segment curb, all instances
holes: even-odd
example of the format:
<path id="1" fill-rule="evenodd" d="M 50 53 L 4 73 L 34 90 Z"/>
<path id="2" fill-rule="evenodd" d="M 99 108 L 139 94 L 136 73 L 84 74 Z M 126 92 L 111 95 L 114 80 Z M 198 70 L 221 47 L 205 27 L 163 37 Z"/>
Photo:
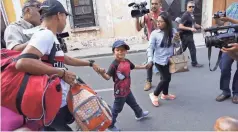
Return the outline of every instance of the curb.
<path id="1" fill-rule="evenodd" d="M 101 54 L 90 55 L 84 56 L 77 56 L 76 58 L 86 59 L 87 58 L 93 58 L 100 57 L 111 56 L 114 54 L 112 53 L 105 53 Z M 141 49 L 143 50 L 132 50 L 127 53 L 130 54 L 137 53 L 146 52 L 146 49 Z M 206 45 L 197 45 L 196 48 L 202 48 Z"/>
<path id="2" fill-rule="evenodd" d="M 83 56 L 77 56 L 76 58 L 84 59 L 87 58 L 93 58 L 100 57 L 111 56 L 114 54 L 112 53 L 106 53 L 102 54 L 91 55 Z M 146 49 L 142 49 L 144 50 L 133 50 L 128 52 L 128 54 L 138 53 L 145 52 L 146 52 Z"/>

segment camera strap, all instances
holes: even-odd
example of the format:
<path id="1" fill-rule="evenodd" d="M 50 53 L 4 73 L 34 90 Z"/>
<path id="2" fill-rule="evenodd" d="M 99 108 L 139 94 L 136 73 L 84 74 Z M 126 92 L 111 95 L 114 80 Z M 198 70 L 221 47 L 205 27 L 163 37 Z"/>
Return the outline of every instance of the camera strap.
<path id="1" fill-rule="evenodd" d="M 218 57 L 215 67 L 212 69 L 211 68 L 211 62 L 210 64 L 211 57 L 212 47 L 209 47 L 208 49 L 208 53 L 209 67 L 210 71 L 215 71 L 218 67 L 221 60 L 222 55 L 222 51 L 220 51 Z"/>

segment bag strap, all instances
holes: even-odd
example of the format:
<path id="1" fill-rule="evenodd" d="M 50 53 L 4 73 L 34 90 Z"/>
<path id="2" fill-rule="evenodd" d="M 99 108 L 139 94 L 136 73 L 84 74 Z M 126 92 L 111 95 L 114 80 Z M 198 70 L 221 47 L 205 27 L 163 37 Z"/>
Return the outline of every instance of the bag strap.
<path id="1" fill-rule="evenodd" d="M 23 54 L 18 57 L 15 59 L 13 59 L 13 61 L 18 60 L 22 58 L 26 58 L 39 59 L 39 57 L 37 55 L 29 53 L 25 53 L 27 54 Z M 11 61 L 7 63 L 2 66 L 1 67 L 1 72 L 5 70 L 6 67 L 10 64 L 11 64 L 12 61 Z"/>
<path id="2" fill-rule="evenodd" d="M 26 73 L 25 74 L 21 84 L 17 94 L 16 101 L 16 107 L 19 113 L 19 114 L 23 115 L 24 118 L 25 120 L 26 118 L 26 117 L 22 111 L 21 107 L 22 101 L 23 96 L 26 89 L 26 88 L 30 75 Z M 24 121 L 24 125 L 26 123 L 24 119 Z"/>
<path id="3" fill-rule="evenodd" d="M 211 62 L 210 64 L 211 57 L 212 47 L 209 47 L 208 49 L 208 53 L 209 67 L 210 71 L 215 71 L 218 67 L 220 63 L 222 56 L 222 51 L 219 52 L 218 57 L 216 64 L 212 70 L 211 67 Z"/>
<path id="4" fill-rule="evenodd" d="M 53 65 L 54 63 L 55 56 L 57 51 L 56 46 L 56 44 L 54 43 L 50 53 L 48 57 L 48 59 L 49 63 Z"/>

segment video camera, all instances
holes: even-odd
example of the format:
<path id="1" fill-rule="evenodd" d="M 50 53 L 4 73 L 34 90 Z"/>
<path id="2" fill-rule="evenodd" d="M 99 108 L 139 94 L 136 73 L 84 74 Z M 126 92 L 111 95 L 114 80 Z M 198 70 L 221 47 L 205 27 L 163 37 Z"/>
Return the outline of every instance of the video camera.
<path id="1" fill-rule="evenodd" d="M 214 27 L 213 27 L 205 29 L 203 30 L 206 32 L 210 32 L 211 36 L 206 36 L 205 39 L 206 46 L 207 48 L 212 47 L 213 47 L 213 46 L 217 48 L 228 47 L 228 44 L 233 43 L 237 43 L 238 41 L 238 24 L 234 25 L 226 26 Z M 225 32 L 226 33 L 217 32 L 220 30 L 227 30 L 227 31 L 231 29 L 234 29 L 235 31 L 231 33 Z"/>
<path id="2" fill-rule="evenodd" d="M 226 17 L 226 12 L 219 11 L 217 12 L 213 15 L 213 18 L 217 18 Z"/>
<path id="3" fill-rule="evenodd" d="M 211 58 L 212 47 L 219 48 L 221 49 L 222 47 L 229 48 L 228 44 L 233 43 L 237 43 L 238 41 L 238 24 L 234 25 L 226 26 L 214 27 L 213 27 L 205 29 L 204 28 L 204 32 L 210 32 L 211 36 L 206 36 L 205 38 L 205 42 L 206 46 L 208 49 L 208 55 L 209 65 L 210 71 L 215 71 L 218 67 L 220 63 L 222 55 L 222 51 L 219 52 L 218 59 L 214 68 L 212 69 L 211 70 L 211 66 L 210 62 Z M 226 32 L 217 32 L 222 30 L 226 30 L 228 31 Z M 231 30 L 234 29 L 234 32 L 227 32 L 230 30 Z"/>
<path id="4" fill-rule="evenodd" d="M 131 15 L 133 18 L 137 17 L 141 17 L 150 12 L 150 10 L 148 9 L 146 9 L 147 2 L 142 2 L 138 4 L 134 2 L 131 3 L 127 5 L 130 7 L 133 6 L 134 9 L 131 11 Z"/>
<path id="5" fill-rule="evenodd" d="M 67 53 L 68 52 L 67 47 L 67 46 L 64 39 L 63 38 L 69 37 L 69 33 L 67 32 L 63 32 L 65 33 L 61 33 L 56 35 L 59 42 L 62 50 L 63 50 L 64 53 Z"/>

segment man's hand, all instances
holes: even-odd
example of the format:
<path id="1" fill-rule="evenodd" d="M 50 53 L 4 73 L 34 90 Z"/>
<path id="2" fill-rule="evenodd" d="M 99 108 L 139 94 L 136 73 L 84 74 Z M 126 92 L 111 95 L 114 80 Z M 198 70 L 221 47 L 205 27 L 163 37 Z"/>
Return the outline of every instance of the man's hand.
<path id="1" fill-rule="evenodd" d="M 233 53 L 238 52 L 238 43 L 235 43 L 227 45 L 232 47 L 231 48 L 227 48 L 223 47 L 222 50 L 222 51 L 226 53 L 229 52 L 235 52 Z"/>
<path id="2" fill-rule="evenodd" d="M 101 70 L 100 72 L 101 68 L 96 64 L 92 64 L 94 65 L 92 66 L 94 70 L 95 71 L 100 74 Z"/>
<path id="3" fill-rule="evenodd" d="M 106 70 L 104 68 L 100 68 L 99 70 L 99 74 L 101 74 L 102 75 L 106 73 Z"/>
<path id="4" fill-rule="evenodd" d="M 74 86 L 75 84 L 76 75 L 75 74 L 68 71 L 64 71 L 63 76 L 62 74 L 62 79 L 71 86 Z"/>
<path id="5" fill-rule="evenodd" d="M 220 17 L 219 20 L 226 22 L 230 21 L 230 18 L 228 17 Z"/>
<path id="6" fill-rule="evenodd" d="M 180 37 L 179 33 L 175 33 L 175 34 L 172 41 L 173 42 L 175 43 L 180 41 Z"/>
<path id="7" fill-rule="evenodd" d="M 194 32 L 198 31 L 194 28 L 189 29 L 193 32 Z"/>

